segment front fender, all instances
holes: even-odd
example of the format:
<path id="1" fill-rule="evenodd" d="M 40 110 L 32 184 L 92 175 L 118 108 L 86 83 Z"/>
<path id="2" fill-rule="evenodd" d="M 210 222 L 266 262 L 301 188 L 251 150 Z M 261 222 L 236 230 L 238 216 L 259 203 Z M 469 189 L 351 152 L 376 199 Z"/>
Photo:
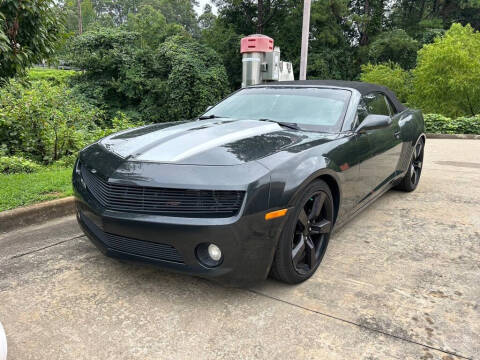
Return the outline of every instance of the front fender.
<path id="1" fill-rule="evenodd" d="M 325 175 L 330 176 L 336 183 L 339 189 L 341 199 L 341 191 L 340 186 L 342 173 L 337 172 L 338 166 L 330 159 L 322 155 L 304 154 L 300 154 L 293 157 L 287 161 L 278 168 L 272 171 L 271 176 L 271 183 L 269 201 L 269 208 L 282 208 L 292 206 L 297 195 L 302 192 L 305 187 L 318 177 Z"/>

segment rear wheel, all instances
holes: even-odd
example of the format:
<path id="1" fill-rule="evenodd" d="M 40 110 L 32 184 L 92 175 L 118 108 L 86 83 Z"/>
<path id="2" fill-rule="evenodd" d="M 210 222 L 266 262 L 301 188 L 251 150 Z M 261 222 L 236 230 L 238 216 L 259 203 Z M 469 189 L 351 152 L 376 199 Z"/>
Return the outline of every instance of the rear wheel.
<path id="1" fill-rule="evenodd" d="M 289 218 L 284 228 L 279 241 L 272 269 L 272 275 L 279 280 L 293 284 L 303 282 L 314 274 L 321 262 L 326 250 L 333 225 L 333 201 L 331 192 L 327 184 L 321 180 L 317 180 L 308 186 L 306 190 L 295 201 L 294 213 Z"/>
<path id="2" fill-rule="evenodd" d="M 417 144 L 414 149 L 410 163 L 406 174 L 402 180 L 401 183 L 396 186 L 396 189 L 408 192 L 414 191 L 418 185 L 423 165 L 424 149 L 424 141 L 422 138 Z"/>

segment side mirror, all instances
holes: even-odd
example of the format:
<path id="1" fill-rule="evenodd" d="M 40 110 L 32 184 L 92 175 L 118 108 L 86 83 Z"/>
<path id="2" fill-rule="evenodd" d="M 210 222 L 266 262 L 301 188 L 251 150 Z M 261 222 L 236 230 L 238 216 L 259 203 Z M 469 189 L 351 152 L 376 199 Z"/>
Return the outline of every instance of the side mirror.
<path id="1" fill-rule="evenodd" d="M 377 115 L 371 114 L 366 117 L 358 127 L 356 131 L 360 133 L 365 132 L 369 130 L 373 130 L 387 127 L 391 125 L 392 121 L 390 117 L 386 115 Z"/>
<path id="2" fill-rule="evenodd" d="M 211 105 L 209 107 L 208 105 L 205 111 L 206 112 L 207 112 L 214 107 Z"/>

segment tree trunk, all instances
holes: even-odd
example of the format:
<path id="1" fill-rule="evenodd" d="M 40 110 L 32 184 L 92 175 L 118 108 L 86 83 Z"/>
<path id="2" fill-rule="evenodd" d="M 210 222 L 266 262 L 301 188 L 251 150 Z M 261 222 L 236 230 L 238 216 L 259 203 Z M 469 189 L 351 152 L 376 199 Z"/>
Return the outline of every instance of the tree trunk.
<path id="1" fill-rule="evenodd" d="M 78 14 L 78 28 L 79 34 L 80 36 L 83 32 L 83 22 L 82 15 L 81 4 L 81 0 L 77 0 Z"/>
<path id="2" fill-rule="evenodd" d="M 256 31 L 258 34 L 262 34 L 263 33 L 264 17 L 264 4 L 263 0 L 258 0 L 257 22 Z"/>

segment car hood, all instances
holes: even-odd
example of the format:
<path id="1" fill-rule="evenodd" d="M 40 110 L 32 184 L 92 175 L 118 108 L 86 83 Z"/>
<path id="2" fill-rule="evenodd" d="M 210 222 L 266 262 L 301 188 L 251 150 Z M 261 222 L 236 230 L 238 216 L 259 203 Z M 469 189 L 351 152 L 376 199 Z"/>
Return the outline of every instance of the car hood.
<path id="1" fill-rule="evenodd" d="M 192 165 L 236 165 L 266 157 L 283 150 L 294 151 L 300 151 L 307 146 L 327 142 L 335 137 L 331 134 L 308 132 L 287 129 L 275 123 L 255 120 L 233 120 L 223 118 L 197 121 L 155 124 L 114 134 L 101 140 L 99 144 L 109 151 L 126 160 L 135 161 Z"/>

